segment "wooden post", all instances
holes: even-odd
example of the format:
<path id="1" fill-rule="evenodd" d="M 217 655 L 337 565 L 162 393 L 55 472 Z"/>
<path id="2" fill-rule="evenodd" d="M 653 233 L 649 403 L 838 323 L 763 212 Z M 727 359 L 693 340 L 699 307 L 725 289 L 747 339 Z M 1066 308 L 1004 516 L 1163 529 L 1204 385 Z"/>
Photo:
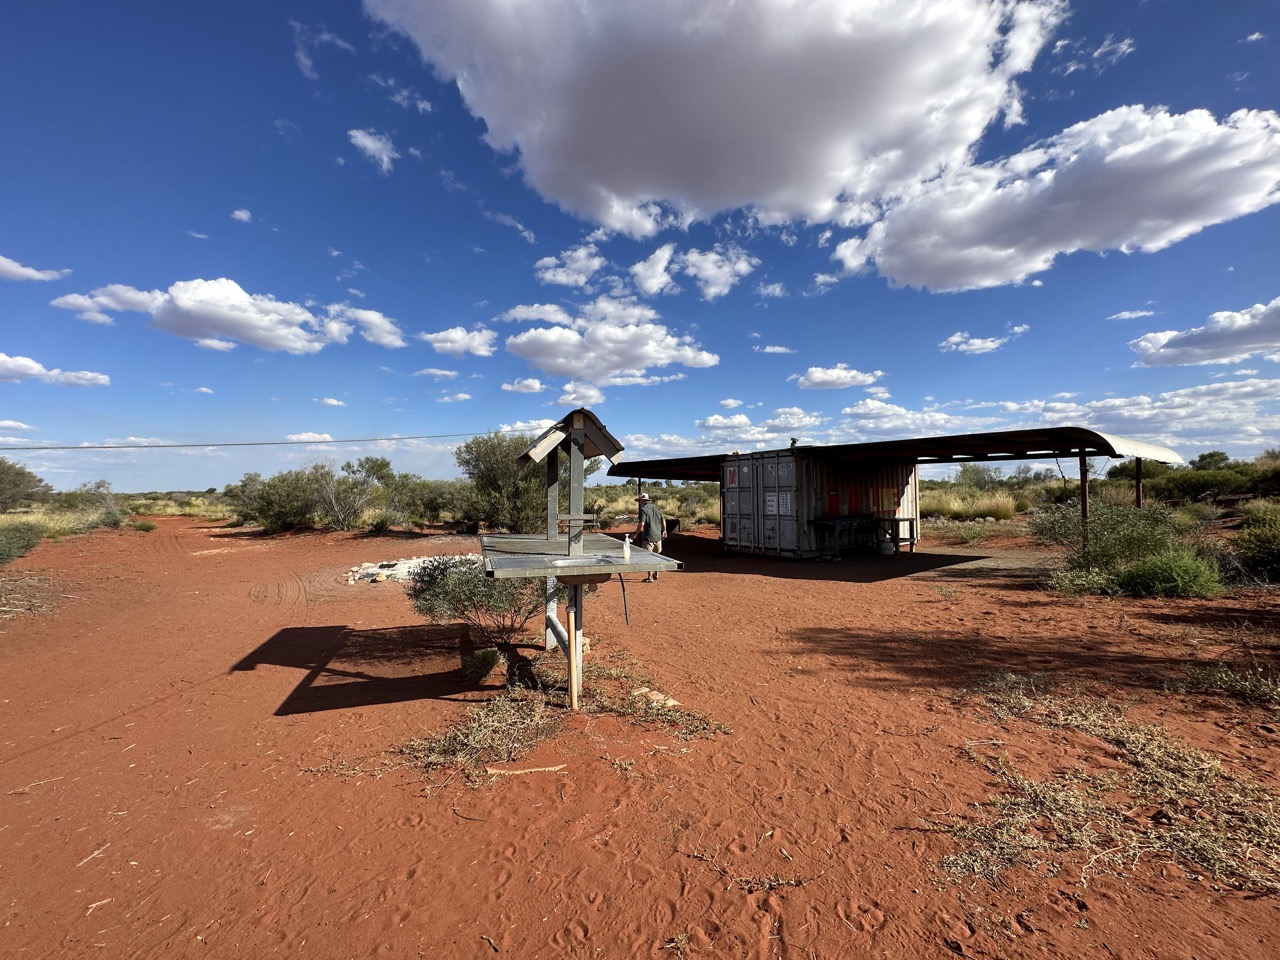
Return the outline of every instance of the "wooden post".
<path id="1" fill-rule="evenodd" d="M 1139 457 L 1135 459 L 1135 504 L 1138 509 L 1142 508 L 1144 504 L 1143 473 L 1143 459 Z"/>
<path id="2" fill-rule="evenodd" d="M 1089 538 L 1089 492 L 1088 457 L 1082 453 L 1079 458 L 1080 478 L 1082 551 L 1085 557 L 1088 558 Z"/>

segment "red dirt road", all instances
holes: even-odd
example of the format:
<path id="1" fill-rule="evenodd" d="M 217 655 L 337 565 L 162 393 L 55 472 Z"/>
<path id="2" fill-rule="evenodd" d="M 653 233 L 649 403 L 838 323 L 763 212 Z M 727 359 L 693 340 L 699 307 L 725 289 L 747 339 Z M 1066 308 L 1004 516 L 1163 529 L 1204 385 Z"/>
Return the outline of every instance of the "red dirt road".
<path id="1" fill-rule="evenodd" d="M 998 669 L 1037 673 L 1118 699 L 1132 718 L 1160 724 L 1272 789 L 1280 789 L 1276 717 L 1264 708 L 1164 692 L 1160 682 L 1244 623 L 1276 628 L 1274 595 L 1172 603 L 1069 599 L 1041 591 L 1009 565 L 1035 562 L 1025 550 L 923 546 L 920 554 L 823 564 L 718 557 L 711 539 L 679 534 L 668 546 L 688 567 L 653 584 L 628 583 L 629 627 L 616 581 L 589 601 L 587 629 L 601 651 L 625 646 L 668 694 L 733 731 L 691 743 L 616 718 L 580 715 L 515 769 L 565 764 L 563 771 L 506 776 L 478 788 L 397 765 L 395 746 L 453 722 L 492 691 L 468 689 L 458 677 L 459 630 L 423 624 L 396 583 L 347 585 L 346 570 L 363 561 L 478 550 L 474 537 L 369 538 L 319 532 L 271 539 L 191 519 L 158 519 L 155 532 L 109 531 L 41 546 L 2 573 L 38 577 L 52 609 L 0 622 L 0 950 L 4 958 L 516 957 L 987 958 L 1272 958 L 1280 954 L 1277 898 L 1241 891 L 1163 855 L 1080 882 L 1083 856 L 1008 872 L 997 887 L 940 868 L 958 841 L 926 826 L 1000 791 L 965 748 L 995 742 L 1029 776 L 1067 767 L 1088 747 L 1085 736 L 994 717 L 958 694 Z"/>

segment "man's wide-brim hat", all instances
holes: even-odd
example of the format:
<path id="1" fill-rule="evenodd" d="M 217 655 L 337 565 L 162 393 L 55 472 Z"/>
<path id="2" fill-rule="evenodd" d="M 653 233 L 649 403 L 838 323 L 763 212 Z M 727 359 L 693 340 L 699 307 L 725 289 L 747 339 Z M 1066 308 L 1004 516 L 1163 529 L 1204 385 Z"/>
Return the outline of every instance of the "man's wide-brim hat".
<path id="1" fill-rule="evenodd" d="M 647 494 L 642 493 L 637 497 L 637 501 L 642 502 L 651 500 L 651 497 Z"/>

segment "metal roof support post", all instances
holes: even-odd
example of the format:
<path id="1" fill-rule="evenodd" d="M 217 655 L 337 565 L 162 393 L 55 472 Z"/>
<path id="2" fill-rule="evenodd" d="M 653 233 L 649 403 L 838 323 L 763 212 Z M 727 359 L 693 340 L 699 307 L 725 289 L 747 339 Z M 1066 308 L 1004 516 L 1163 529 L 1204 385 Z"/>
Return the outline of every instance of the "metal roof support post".
<path id="1" fill-rule="evenodd" d="M 1135 506 L 1140 510 L 1144 504 L 1143 473 L 1143 458 L 1139 457 L 1135 459 Z"/>
<path id="2" fill-rule="evenodd" d="M 1088 559 L 1089 551 L 1089 490 L 1088 457 L 1082 452 L 1079 457 L 1080 480 L 1082 551 L 1084 556 Z"/>

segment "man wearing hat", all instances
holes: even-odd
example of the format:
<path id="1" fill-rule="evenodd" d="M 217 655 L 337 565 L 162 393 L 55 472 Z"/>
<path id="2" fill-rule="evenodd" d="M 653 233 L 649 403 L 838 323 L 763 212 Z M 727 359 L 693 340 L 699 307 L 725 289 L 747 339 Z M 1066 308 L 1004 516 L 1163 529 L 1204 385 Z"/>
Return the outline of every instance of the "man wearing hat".
<path id="1" fill-rule="evenodd" d="M 636 539 L 637 545 L 656 553 L 661 553 L 662 541 L 665 529 L 665 523 L 661 510 L 648 494 L 641 492 L 637 499 L 639 509 L 636 529 L 633 535 Z M 643 582 L 652 582 L 658 579 L 659 574 L 655 571 L 644 578 Z"/>

